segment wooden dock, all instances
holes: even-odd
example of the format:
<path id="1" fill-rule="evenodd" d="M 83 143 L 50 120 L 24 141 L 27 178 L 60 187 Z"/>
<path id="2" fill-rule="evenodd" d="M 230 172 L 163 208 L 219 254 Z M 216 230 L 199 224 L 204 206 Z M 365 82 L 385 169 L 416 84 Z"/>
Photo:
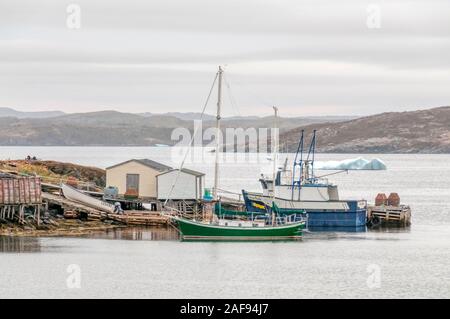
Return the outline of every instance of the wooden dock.
<path id="1" fill-rule="evenodd" d="M 382 225 L 386 225 L 409 226 L 411 223 L 411 211 L 410 207 L 405 205 L 394 206 L 384 205 L 379 206 L 368 206 L 367 216 L 370 223 L 372 223 L 372 226 Z"/>
<path id="2" fill-rule="evenodd" d="M 147 226 L 162 225 L 166 225 L 169 221 L 169 217 L 163 216 L 160 212 L 134 211 L 125 211 L 125 214 L 109 214 L 108 217 L 113 220 L 121 222 L 128 225 L 143 225 Z"/>
<path id="3" fill-rule="evenodd" d="M 52 193 L 42 192 L 42 197 L 43 201 L 49 204 L 57 205 L 61 207 L 65 212 L 65 210 L 74 211 L 81 213 L 87 213 L 88 215 L 92 215 L 92 217 L 106 217 L 107 213 L 95 209 L 76 202 L 70 200 L 62 196 L 58 195 Z"/>
<path id="4" fill-rule="evenodd" d="M 18 221 L 20 225 L 25 223 L 26 217 L 31 217 L 34 222 L 39 226 L 41 222 L 41 212 L 44 205 L 41 203 L 35 203 L 33 204 L 19 204 L 3 205 L 5 204 L 0 205 L 0 221 Z M 25 210 L 27 209 L 32 210 L 32 215 L 25 215 Z"/>
<path id="5" fill-rule="evenodd" d="M 77 202 L 72 201 L 62 196 L 50 193 L 43 192 L 42 195 L 43 200 L 49 204 L 58 205 L 64 210 L 64 214 L 66 218 L 80 218 L 80 216 L 84 215 L 89 219 L 96 219 L 113 220 L 128 225 L 142 225 L 146 226 L 161 225 L 165 225 L 169 223 L 168 217 L 162 215 L 161 212 L 147 211 L 138 210 L 126 211 L 122 214 L 114 214 L 108 213 L 89 207 Z"/>

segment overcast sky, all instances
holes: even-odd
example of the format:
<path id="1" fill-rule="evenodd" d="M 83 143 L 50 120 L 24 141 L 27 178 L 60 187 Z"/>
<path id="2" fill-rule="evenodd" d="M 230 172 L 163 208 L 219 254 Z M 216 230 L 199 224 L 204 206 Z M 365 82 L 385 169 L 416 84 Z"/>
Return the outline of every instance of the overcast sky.
<path id="1" fill-rule="evenodd" d="M 271 113 L 270 104 L 278 105 L 282 115 L 357 115 L 428 108 L 450 104 L 450 0 L 416 1 L 313 0 L 309 1 L 289 0 L 123 0 L 47 1 L 0 0 L 0 107 L 10 107 L 20 110 L 62 110 L 66 112 L 82 112 L 112 109 L 124 112 L 200 112 L 219 64 L 224 65 L 226 70 L 225 109 L 227 115 L 266 115 Z M 67 27 L 67 5 L 77 3 L 81 9 L 81 28 L 75 29 Z M 214 103 L 210 103 L 209 113 L 214 113 Z M 377 20 L 377 8 L 381 10 Z"/>

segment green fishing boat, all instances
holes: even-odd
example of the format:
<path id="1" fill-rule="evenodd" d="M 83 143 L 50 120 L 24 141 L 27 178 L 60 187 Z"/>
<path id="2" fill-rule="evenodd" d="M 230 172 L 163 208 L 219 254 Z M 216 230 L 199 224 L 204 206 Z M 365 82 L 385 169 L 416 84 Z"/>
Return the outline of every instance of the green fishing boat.
<path id="1" fill-rule="evenodd" d="M 305 227 L 305 221 L 299 222 L 272 226 L 256 221 L 221 220 L 209 223 L 196 221 L 178 217 L 172 217 L 177 223 L 183 239 L 227 240 L 276 240 L 299 239 L 302 235 L 302 231 Z"/>
<path id="2" fill-rule="evenodd" d="M 219 177 L 219 154 L 222 147 L 218 138 L 215 151 L 216 157 L 214 175 L 214 186 L 212 199 L 218 203 L 210 213 L 209 219 L 202 221 L 198 221 L 182 217 L 170 215 L 170 217 L 177 225 L 183 239 L 224 240 L 279 240 L 296 239 L 301 238 L 303 229 L 305 228 L 306 222 L 302 220 L 292 222 L 285 217 L 276 218 L 276 211 L 272 210 L 270 219 L 262 215 L 260 220 L 254 213 L 226 210 L 221 207 L 220 200 L 217 193 Z M 221 135 L 220 127 L 221 111 L 221 93 L 222 75 L 223 71 L 220 66 L 214 82 L 218 79 L 218 93 L 216 131 L 216 137 Z M 177 181 L 177 177 L 173 183 L 171 189 L 172 190 Z M 274 107 L 275 113 L 275 120 L 277 117 L 277 108 Z M 165 203 L 166 204 L 171 194 L 171 190 Z M 193 139 L 190 140 L 192 145 Z M 180 171 L 184 162 L 183 160 Z"/>

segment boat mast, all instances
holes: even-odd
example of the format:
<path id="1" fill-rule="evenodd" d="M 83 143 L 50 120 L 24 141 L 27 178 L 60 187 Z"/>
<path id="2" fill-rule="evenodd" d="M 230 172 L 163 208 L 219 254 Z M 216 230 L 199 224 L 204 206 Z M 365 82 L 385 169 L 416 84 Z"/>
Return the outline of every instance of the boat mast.
<path id="1" fill-rule="evenodd" d="M 277 162 L 277 154 L 278 148 L 277 133 L 277 124 L 278 108 L 274 106 L 273 105 L 274 112 L 273 137 L 272 143 L 273 163 L 273 188 L 272 197 L 274 197 L 275 187 L 274 189 L 276 176 Z"/>
<path id="2" fill-rule="evenodd" d="M 216 201 L 218 199 L 217 192 L 218 185 L 219 181 L 219 164 L 220 156 L 219 158 L 221 143 L 221 134 L 220 125 L 221 115 L 222 93 L 222 79 L 223 71 L 221 66 L 219 66 L 218 75 L 218 99 L 217 104 L 216 127 L 216 148 L 215 152 L 216 154 L 215 163 L 214 186 L 213 193 L 213 197 Z"/>
<path id="3" fill-rule="evenodd" d="M 275 225 L 275 213 L 273 209 L 275 197 L 275 190 L 277 167 L 277 163 L 278 141 L 278 127 L 277 123 L 278 109 L 277 107 L 273 106 L 274 112 L 274 129 L 272 141 L 273 163 L 273 168 L 272 189 L 272 224 Z"/>
<path id="4" fill-rule="evenodd" d="M 294 200 L 294 191 L 297 185 L 298 187 L 298 200 L 300 200 L 300 192 L 302 187 L 303 171 L 303 160 L 304 138 L 304 130 L 301 130 L 301 135 L 297 150 L 294 161 L 293 169 L 292 174 L 292 192 L 291 199 Z M 296 173 L 296 167 L 299 166 L 299 175 L 298 180 L 295 179 Z M 299 158 L 299 161 L 296 160 Z"/>

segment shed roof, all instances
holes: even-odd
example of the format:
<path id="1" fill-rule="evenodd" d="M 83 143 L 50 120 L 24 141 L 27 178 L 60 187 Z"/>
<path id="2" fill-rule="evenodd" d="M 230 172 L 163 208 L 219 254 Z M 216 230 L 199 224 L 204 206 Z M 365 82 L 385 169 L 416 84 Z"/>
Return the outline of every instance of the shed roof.
<path id="1" fill-rule="evenodd" d="M 204 173 L 189 169 L 183 168 L 182 167 L 181 171 L 188 174 L 193 175 L 198 177 L 206 175 Z M 158 176 L 175 171 L 177 171 L 180 169 L 170 169 L 170 170 L 157 174 L 157 176 Z"/>
<path id="2" fill-rule="evenodd" d="M 106 170 L 114 168 L 134 161 L 161 172 L 167 171 L 172 169 L 172 167 L 166 165 L 149 159 L 133 159 L 126 161 L 106 168 Z"/>

